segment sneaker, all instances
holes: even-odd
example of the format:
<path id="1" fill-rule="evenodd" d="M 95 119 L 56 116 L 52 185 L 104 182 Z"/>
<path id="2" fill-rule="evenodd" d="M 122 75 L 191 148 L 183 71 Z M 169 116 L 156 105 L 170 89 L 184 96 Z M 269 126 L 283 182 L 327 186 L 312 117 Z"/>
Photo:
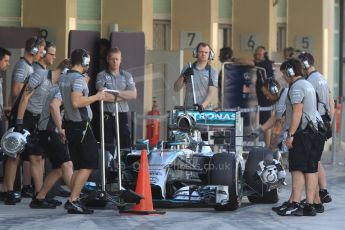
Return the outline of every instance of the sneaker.
<path id="1" fill-rule="evenodd" d="M 46 201 L 49 203 L 55 205 L 53 206 L 58 206 L 62 205 L 62 202 L 58 200 L 50 198 L 46 198 Z"/>
<path id="2" fill-rule="evenodd" d="M 320 189 L 319 192 L 320 198 L 322 203 L 329 203 L 333 200 L 332 199 L 330 195 L 327 190 L 328 189 Z"/>
<path id="3" fill-rule="evenodd" d="M 30 203 L 30 208 L 35 209 L 54 209 L 57 207 L 54 204 L 50 203 L 45 199 L 41 199 L 33 198 L 31 202 Z"/>
<path id="4" fill-rule="evenodd" d="M 59 190 L 56 194 L 57 196 L 64 197 L 68 198 L 70 196 L 70 192 L 67 191 L 61 187 L 60 188 Z"/>
<path id="5" fill-rule="evenodd" d="M 11 191 L 9 192 L 7 192 L 6 197 L 5 196 L 4 201 L 5 205 L 16 205 L 16 203 L 20 202 L 21 199 L 20 198 L 19 194 L 15 192 Z"/>
<path id="6" fill-rule="evenodd" d="M 316 211 L 313 204 L 306 203 L 306 204 L 303 209 L 303 216 L 316 216 Z"/>
<path id="7" fill-rule="evenodd" d="M 34 193 L 33 187 L 30 185 L 27 185 L 23 186 L 23 187 L 21 191 L 21 196 L 27 198 L 32 198 Z"/>
<path id="8" fill-rule="evenodd" d="M 17 191 L 13 192 L 14 194 L 16 203 L 22 202 L 21 201 L 21 193 L 19 192 L 15 192 Z"/>
<path id="9" fill-rule="evenodd" d="M 277 212 L 286 208 L 287 208 L 287 207 L 289 203 L 290 202 L 287 201 L 283 202 L 280 206 L 272 207 L 272 210 L 276 212 Z"/>
<path id="10" fill-rule="evenodd" d="M 303 207 L 307 202 L 307 200 L 306 199 L 302 199 L 300 202 L 300 203 Z"/>
<path id="11" fill-rule="evenodd" d="M 316 204 L 314 203 L 313 205 L 315 210 L 316 210 L 317 213 L 323 213 L 324 211 L 324 205 L 322 203 Z"/>
<path id="12" fill-rule="evenodd" d="M 7 193 L 5 192 L 0 192 L 0 201 L 4 201 Z"/>
<path id="13" fill-rule="evenodd" d="M 69 214 L 93 214 L 94 211 L 90 209 L 88 209 L 84 206 L 81 204 L 79 200 L 71 202 L 68 199 L 63 207 L 68 211 Z"/>
<path id="14" fill-rule="evenodd" d="M 299 203 L 295 202 L 291 202 L 293 203 L 288 203 L 287 207 L 284 209 L 278 211 L 277 214 L 283 216 L 303 216 L 303 210 Z"/>

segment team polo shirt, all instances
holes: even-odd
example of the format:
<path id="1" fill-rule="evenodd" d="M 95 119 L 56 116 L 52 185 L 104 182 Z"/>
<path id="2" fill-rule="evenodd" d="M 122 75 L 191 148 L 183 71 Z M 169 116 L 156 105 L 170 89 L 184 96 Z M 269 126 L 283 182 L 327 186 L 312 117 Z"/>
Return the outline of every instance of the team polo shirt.
<path id="1" fill-rule="evenodd" d="M 46 69 L 42 64 L 38 62 L 34 62 L 33 67 L 34 71 L 37 70 L 41 69 L 42 70 Z"/>
<path id="2" fill-rule="evenodd" d="M 16 64 L 13 70 L 12 77 L 13 80 L 18 82 L 23 83 L 30 74 L 33 73 L 33 67 L 25 58 L 21 58 Z"/>
<path id="3" fill-rule="evenodd" d="M 96 78 L 96 88 L 97 90 L 108 89 L 124 91 L 125 90 L 135 90 L 136 88 L 135 83 L 131 74 L 130 73 L 123 70 L 120 70 L 119 74 L 115 76 L 111 74 L 108 70 L 104 70 L 99 73 L 98 74 Z M 118 106 L 119 112 L 128 112 L 129 110 L 129 106 L 127 101 L 126 100 L 122 100 L 118 102 Z M 111 102 L 104 102 L 104 111 L 107 112 L 114 113 L 115 111 L 115 103 Z"/>
<path id="4" fill-rule="evenodd" d="M 193 87 L 194 85 L 194 89 L 196 102 L 198 104 L 202 104 L 207 96 L 208 92 L 208 87 L 211 86 L 218 87 L 218 71 L 214 68 L 209 65 L 208 65 L 203 69 L 198 69 L 196 65 L 194 63 L 192 67 L 194 72 L 193 79 L 193 86 L 192 85 L 191 81 L 187 81 L 186 85 L 185 106 L 191 106 L 194 104 L 193 97 Z M 189 66 L 187 65 L 182 69 L 181 74 L 182 75 Z"/>
<path id="5" fill-rule="evenodd" d="M 30 97 L 26 110 L 36 114 L 40 114 L 45 103 L 47 97 L 52 86 L 51 71 L 44 69 L 38 69 L 31 74 L 30 75 L 28 83 L 28 87 L 30 87 L 35 90 L 34 91 L 33 95 Z"/>
<path id="6" fill-rule="evenodd" d="M 328 86 L 327 82 L 322 74 L 316 71 L 313 71 L 310 75 L 306 77 L 306 80 L 312 84 L 316 92 L 318 99 L 318 110 L 320 114 L 321 115 L 325 115 L 326 111 L 327 108 L 328 112 L 330 110 L 329 101 L 329 96 L 330 90 Z"/>
<path id="7" fill-rule="evenodd" d="M 56 100 L 62 101 L 62 99 L 60 91 L 58 86 L 53 86 L 50 91 L 47 97 L 46 102 L 42 110 L 38 126 L 39 130 L 43 130 L 56 131 L 56 126 L 53 120 L 51 115 L 50 104 L 54 99 L 58 99 Z"/>
<path id="8" fill-rule="evenodd" d="M 288 88 L 283 88 L 280 95 L 278 100 L 273 106 L 273 111 L 274 109 L 276 119 L 281 119 L 285 113 L 286 111 L 286 101 L 288 90 Z"/>
<path id="9" fill-rule="evenodd" d="M 91 109 L 89 105 L 85 107 L 79 108 L 73 108 L 72 104 L 71 97 L 72 92 L 80 92 L 83 96 L 88 97 L 89 91 L 87 84 L 83 76 L 80 72 L 72 70 L 68 70 L 66 74 L 64 74 L 60 77 L 60 81 L 59 88 L 61 93 L 62 99 L 64 106 L 64 119 L 67 121 L 79 122 L 84 121 L 91 121 L 92 117 L 92 113 Z"/>
<path id="10" fill-rule="evenodd" d="M 292 115 L 292 104 L 302 103 L 303 105 L 302 117 L 301 128 L 302 130 L 306 128 L 309 119 L 314 123 L 315 127 L 317 122 L 317 116 L 319 120 L 319 114 L 316 108 L 316 96 L 315 91 L 312 85 L 307 81 L 303 79 L 295 81 L 291 86 L 288 94 L 288 98 L 286 101 L 286 117 L 287 127 L 291 127 Z"/>

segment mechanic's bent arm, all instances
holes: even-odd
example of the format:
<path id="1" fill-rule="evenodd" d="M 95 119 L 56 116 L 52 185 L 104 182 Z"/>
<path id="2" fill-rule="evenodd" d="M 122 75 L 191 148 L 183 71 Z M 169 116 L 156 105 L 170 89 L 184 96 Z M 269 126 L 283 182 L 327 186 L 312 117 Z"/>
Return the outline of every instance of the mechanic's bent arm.
<path id="1" fill-rule="evenodd" d="M 72 92 L 71 95 L 71 102 L 74 109 L 82 108 L 91 104 L 94 102 L 101 100 L 105 98 L 105 96 L 104 96 L 106 93 L 100 91 L 96 94 L 91 96 L 83 96 L 82 92 Z"/>
<path id="2" fill-rule="evenodd" d="M 178 79 L 175 81 L 174 86 L 174 91 L 177 92 L 184 86 L 184 82 L 185 80 L 183 75 L 180 75 Z"/>
<path id="3" fill-rule="evenodd" d="M 117 96 L 121 99 L 122 98 L 124 100 L 133 100 L 137 98 L 137 92 L 136 88 L 129 90 L 125 90 L 119 91 L 119 95 Z"/>
<path id="4" fill-rule="evenodd" d="M 13 82 L 12 89 L 12 95 L 11 95 L 13 99 L 14 100 L 17 98 L 24 85 L 25 84 L 14 80 Z M 13 100 L 11 103 L 13 102 L 14 104 L 14 102 Z"/>
<path id="5" fill-rule="evenodd" d="M 18 119 L 23 119 L 25 111 L 26 110 L 29 99 L 30 99 L 34 92 L 34 89 L 33 89 L 28 85 L 27 84 L 24 90 L 23 94 L 19 103 L 17 118 Z"/>
<path id="6" fill-rule="evenodd" d="M 261 126 L 264 131 L 265 131 L 271 128 L 275 125 L 276 119 L 275 113 L 274 110 L 271 114 L 270 118 Z"/>
<path id="7" fill-rule="evenodd" d="M 62 103 L 59 99 L 55 98 L 50 102 L 49 107 L 50 105 L 50 114 L 51 112 L 52 119 L 59 132 L 60 134 L 62 130 L 62 120 L 60 112 L 60 107 Z"/>

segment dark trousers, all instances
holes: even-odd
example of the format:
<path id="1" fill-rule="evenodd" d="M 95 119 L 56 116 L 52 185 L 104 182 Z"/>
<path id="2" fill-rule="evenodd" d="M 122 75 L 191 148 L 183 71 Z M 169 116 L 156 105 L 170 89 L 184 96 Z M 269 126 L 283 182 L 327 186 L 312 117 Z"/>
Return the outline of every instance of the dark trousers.
<path id="1" fill-rule="evenodd" d="M 115 120 L 115 116 L 114 116 L 110 113 L 105 112 L 104 115 L 104 134 L 105 138 L 104 139 L 106 146 L 106 150 L 111 152 L 112 154 L 115 150 L 114 144 L 116 143 L 116 133 Z M 127 112 L 119 112 L 119 131 L 120 145 L 120 149 L 124 149 L 132 147 L 131 146 L 131 139 L 129 127 L 128 122 L 128 116 Z"/>

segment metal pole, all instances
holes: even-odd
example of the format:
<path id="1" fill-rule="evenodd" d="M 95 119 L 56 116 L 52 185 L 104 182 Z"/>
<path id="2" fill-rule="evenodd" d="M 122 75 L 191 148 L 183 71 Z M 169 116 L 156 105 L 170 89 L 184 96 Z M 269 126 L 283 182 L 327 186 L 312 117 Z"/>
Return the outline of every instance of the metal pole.
<path id="1" fill-rule="evenodd" d="M 194 85 L 194 80 L 193 79 L 194 75 L 191 75 L 191 82 L 192 86 L 193 100 L 194 105 L 197 104 L 196 99 Z M 189 64 L 189 68 L 192 68 L 192 66 L 190 62 Z"/>
<path id="2" fill-rule="evenodd" d="M 119 129 L 119 125 L 118 108 L 117 95 L 115 95 L 115 110 L 116 132 L 116 141 L 118 161 L 118 178 L 119 190 L 122 190 L 122 186 L 121 169 L 121 161 L 120 146 Z"/>
<path id="3" fill-rule="evenodd" d="M 172 119 L 172 115 L 173 111 L 167 111 L 167 122 L 168 120 L 167 124 L 167 128 L 166 132 L 167 130 L 166 134 L 167 136 L 166 135 L 166 140 L 168 140 L 170 136 L 170 129 L 169 125 L 173 125 Z"/>
<path id="4" fill-rule="evenodd" d="M 256 106 L 255 117 L 255 127 L 259 127 L 260 123 L 260 106 L 258 105 Z M 256 139 L 255 137 L 254 146 L 258 146 L 259 140 L 258 141 L 259 137 L 257 137 Z"/>
<path id="5" fill-rule="evenodd" d="M 133 147 L 136 143 L 137 135 L 137 113 L 134 111 L 132 111 L 131 114 L 131 133 L 132 145 Z"/>
<path id="6" fill-rule="evenodd" d="M 102 191 L 105 191 L 105 156 L 105 151 L 104 134 L 104 102 L 105 101 L 101 100 L 100 107 L 101 116 L 100 114 L 101 132 L 101 153 L 102 173 L 102 182 L 101 187 L 102 185 Z"/>
<path id="7" fill-rule="evenodd" d="M 120 190 L 124 189 L 122 187 L 121 168 L 121 160 L 120 147 L 119 128 L 118 106 L 117 97 L 120 91 L 116 90 L 104 89 L 103 91 L 111 94 L 115 96 L 115 115 L 116 141 L 116 149 L 118 160 L 118 178 L 119 190 Z M 102 144 L 103 144 L 102 153 L 104 159 L 104 151 L 105 153 L 104 146 L 104 119 L 103 121 Z M 103 106 L 103 100 L 100 105 Z M 104 160 L 103 159 L 104 166 L 106 165 L 105 164 Z M 101 111 L 102 113 L 103 111 L 101 106 Z M 105 166 L 103 169 L 104 171 L 105 172 Z M 104 177 L 105 177 L 105 174 L 104 172 L 103 174 Z M 101 118 L 102 116 L 103 118 L 103 113 L 102 114 Z M 105 178 L 104 179 L 105 182 Z"/>

